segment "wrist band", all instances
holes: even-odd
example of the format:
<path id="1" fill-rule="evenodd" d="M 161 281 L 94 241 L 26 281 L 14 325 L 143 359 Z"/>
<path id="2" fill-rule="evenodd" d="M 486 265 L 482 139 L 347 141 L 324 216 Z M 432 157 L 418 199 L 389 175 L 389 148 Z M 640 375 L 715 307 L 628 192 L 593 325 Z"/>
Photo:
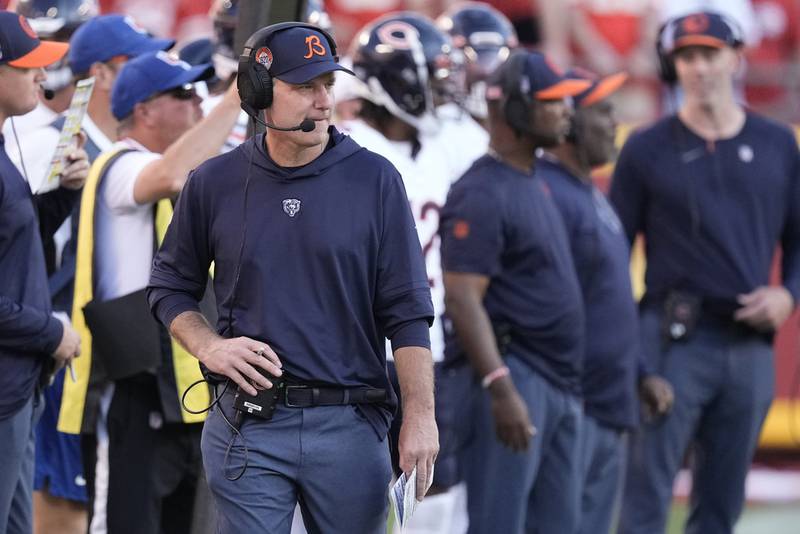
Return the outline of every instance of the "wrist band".
<path id="1" fill-rule="evenodd" d="M 482 389 L 488 389 L 492 383 L 498 379 L 509 375 L 510 373 L 508 366 L 502 366 L 494 370 L 484 376 L 481 382 Z"/>

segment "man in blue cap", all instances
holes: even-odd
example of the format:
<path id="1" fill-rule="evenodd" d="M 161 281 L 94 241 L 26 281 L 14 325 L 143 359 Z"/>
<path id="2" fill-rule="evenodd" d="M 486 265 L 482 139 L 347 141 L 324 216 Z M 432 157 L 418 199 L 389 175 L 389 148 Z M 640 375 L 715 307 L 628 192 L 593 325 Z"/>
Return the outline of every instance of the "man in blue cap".
<path id="1" fill-rule="evenodd" d="M 126 62 L 118 74 L 111 93 L 111 112 L 118 123 L 119 141 L 95 160 L 82 201 L 77 250 L 73 323 L 88 347 L 83 365 L 76 367 L 77 382 L 66 381 L 59 425 L 63 432 L 92 432 L 94 422 L 87 411 L 89 385 L 104 377 L 114 383 L 107 415 L 108 443 L 108 487 L 105 496 L 97 492 L 96 499 L 106 500 L 106 518 L 93 518 L 92 526 L 105 527 L 111 532 L 189 532 L 197 478 L 200 474 L 199 442 L 202 417 L 185 412 L 179 400 L 188 385 L 200 377 L 199 372 L 169 341 L 167 334 L 154 329 L 151 349 L 127 361 L 125 353 L 108 348 L 108 337 L 120 339 L 124 347 L 143 341 L 133 330 L 143 322 L 137 318 L 126 324 L 90 324 L 88 310 L 94 307 L 102 314 L 129 313 L 147 309 L 144 294 L 153 255 L 171 214 L 171 200 L 179 193 L 191 169 L 219 150 L 239 111 L 237 94 L 232 90 L 221 105 L 203 120 L 199 99 L 192 84 L 212 75 L 210 64 L 192 67 L 164 51 L 148 52 Z"/>
<path id="2" fill-rule="evenodd" d="M 99 152 L 108 148 L 116 138 L 117 121 L 110 112 L 110 95 L 113 82 L 119 70 L 126 61 L 143 53 L 160 50 L 168 50 L 175 44 L 174 40 L 153 38 L 129 17 L 116 14 L 107 14 L 91 18 L 79 26 L 69 39 L 69 48 L 65 57 L 72 74 L 72 83 L 90 77 L 95 77 L 94 88 L 87 112 L 90 118 L 82 125 L 88 136 L 86 149 L 92 161 Z M 49 146 L 56 147 L 59 131 L 44 127 L 30 132 L 23 136 L 23 157 L 32 179 L 38 186 L 45 177 L 52 154 Z M 60 130 L 60 120 L 57 125 Z"/>
<path id="3" fill-rule="evenodd" d="M 632 439 L 619 532 L 627 534 L 664 532 L 672 497 L 673 482 L 687 452 L 691 451 L 693 477 L 691 507 L 685 532 L 696 534 L 727 534 L 732 532 L 744 504 L 746 475 L 774 392 L 773 335 L 794 309 L 800 296 L 800 156 L 793 131 L 746 110 L 736 99 L 733 80 L 741 64 L 742 35 L 735 23 L 720 14 L 699 12 L 670 21 L 661 34 L 660 48 L 665 69 L 673 70 L 684 95 L 679 111 L 630 137 L 622 149 L 615 169 L 610 196 L 631 242 L 640 231 L 647 244 L 646 292 L 640 306 L 642 341 L 647 365 L 671 383 L 674 390 L 674 406 L 668 415 L 645 424 Z M 782 281 L 778 286 L 769 283 L 775 249 L 782 248 Z"/>
<path id="4" fill-rule="evenodd" d="M 4 458 L 0 478 L 0 532 L 27 533 L 32 530 L 31 494 L 33 481 L 34 428 L 44 406 L 40 388 L 48 383 L 52 373 L 80 354 L 80 339 L 73 329 L 52 316 L 41 238 L 52 234 L 64 220 L 79 197 L 88 169 L 85 152 L 78 148 L 68 156 L 68 164 L 60 178 L 60 187 L 49 193 L 33 196 L 26 180 L 13 165 L 6 154 L 4 140 L 0 137 L 0 235 L 0 457 Z M 46 78 L 43 68 L 61 59 L 67 51 L 68 44 L 40 40 L 25 18 L 3 10 L 0 14 L 0 123 L 31 111 L 37 105 L 40 85 Z"/>
<path id="5" fill-rule="evenodd" d="M 386 436 L 396 403 L 386 372 L 385 338 L 391 339 L 402 393 L 404 418 L 399 440 L 400 466 L 407 475 L 416 472 L 416 496 L 420 501 L 428 489 L 438 445 L 434 416 L 432 366 L 428 329 L 434 316 L 423 256 L 400 175 L 385 159 L 364 149 L 332 126 L 334 70 L 349 72 L 338 64 L 334 39 L 318 28 L 302 23 L 285 23 L 258 30 L 246 43 L 237 78 L 243 108 L 271 128 L 237 148 L 198 167 L 184 189 L 166 239 L 155 260 L 147 297 L 154 312 L 197 360 L 229 382 L 203 429 L 203 460 L 219 516 L 218 531 L 290 533 L 294 508 L 299 502 L 306 526 L 311 532 L 384 533 L 391 468 Z M 200 314 L 198 306 L 212 261 L 219 319 L 214 330 Z"/>
<path id="6" fill-rule="evenodd" d="M 446 313 L 451 318 L 455 335 L 447 339 L 446 362 L 472 366 L 464 379 L 475 383 L 474 403 L 464 405 L 463 418 L 472 422 L 471 437 L 464 460 L 470 532 L 574 532 L 577 525 L 581 482 L 579 458 L 582 417 L 580 386 L 583 357 L 584 321 L 583 304 L 563 222 L 544 182 L 534 176 L 535 149 L 560 144 L 569 129 L 570 109 L 565 100 L 589 87 L 589 81 L 567 79 L 541 54 L 521 51 L 511 55 L 489 79 L 486 95 L 489 113 L 490 149 L 452 187 L 441 215 L 440 229 Z"/>
<path id="7" fill-rule="evenodd" d="M 624 433 L 638 426 L 638 388 L 648 415 L 657 417 L 668 411 L 671 401 L 671 389 L 664 380 L 643 368 L 639 339 L 638 318 L 629 275 L 629 247 L 620 221 L 603 194 L 592 182 L 592 170 L 613 160 L 616 155 L 616 124 L 611 96 L 626 82 L 627 74 L 619 73 L 601 78 L 579 68 L 567 72 L 567 77 L 591 81 L 590 87 L 573 98 L 575 108 L 569 133 L 560 145 L 545 150 L 537 163 L 537 175 L 547 183 L 565 223 L 584 303 L 586 319 L 585 357 L 582 384 L 585 413 L 582 433 L 581 462 L 582 484 L 580 534 L 609 533 L 623 472 Z"/>

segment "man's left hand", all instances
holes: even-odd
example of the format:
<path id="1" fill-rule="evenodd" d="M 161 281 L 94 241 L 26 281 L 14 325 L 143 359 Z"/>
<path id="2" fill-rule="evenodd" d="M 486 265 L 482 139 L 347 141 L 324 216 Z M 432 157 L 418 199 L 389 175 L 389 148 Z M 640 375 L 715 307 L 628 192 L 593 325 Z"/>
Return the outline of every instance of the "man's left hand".
<path id="1" fill-rule="evenodd" d="M 77 140 L 75 148 L 65 156 L 65 165 L 60 175 L 60 186 L 72 190 L 77 190 L 82 188 L 88 176 L 90 166 L 88 160 L 88 155 L 83 148 L 86 141 L 86 136 L 82 132 L 76 136 Z"/>
<path id="2" fill-rule="evenodd" d="M 663 378 L 654 374 L 650 374 L 641 379 L 639 385 L 639 393 L 642 406 L 642 414 L 645 421 L 654 421 L 668 414 L 672 408 L 674 401 L 674 391 L 671 384 Z"/>
<path id="3" fill-rule="evenodd" d="M 794 308 L 794 299 L 784 286 L 760 286 L 748 294 L 739 295 L 738 302 L 743 306 L 734 313 L 734 318 L 764 332 L 776 331 L 791 314 Z"/>
<path id="4" fill-rule="evenodd" d="M 422 501 L 432 482 L 433 466 L 439 450 L 438 431 L 433 410 L 419 413 L 404 413 L 399 439 L 399 466 L 408 477 L 416 465 L 417 470 L 416 477 L 416 497 L 418 501 Z"/>

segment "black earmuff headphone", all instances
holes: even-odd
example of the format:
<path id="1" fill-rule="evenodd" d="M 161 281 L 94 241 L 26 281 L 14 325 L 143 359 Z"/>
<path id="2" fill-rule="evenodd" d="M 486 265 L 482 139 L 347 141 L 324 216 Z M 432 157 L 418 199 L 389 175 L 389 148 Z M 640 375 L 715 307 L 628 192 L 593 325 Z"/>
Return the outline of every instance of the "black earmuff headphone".
<path id="1" fill-rule="evenodd" d="M 579 138 L 582 133 L 582 120 L 580 112 L 580 106 L 576 105 L 570 117 L 569 124 L 569 129 L 564 138 L 565 141 L 577 146 L 579 143 Z"/>
<path id="2" fill-rule="evenodd" d="M 672 85 L 677 81 L 677 75 L 675 71 L 674 63 L 670 53 L 666 52 L 664 43 L 666 39 L 666 35 L 668 31 L 674 33 L 674 19 L 661 25 L 657 34 L 656 49 L 659 78 L 665 83 Z"/>
<path id="3" fill-rule="evenodd" d="M 270 107 L 273 100 L 273 79 L 267 67 L 256 61 L 255 55 L 262 47 L 266 47 L 274 34 L 286 30 L 294 28 L 307 28 L 320 33 L 326 38 L 334 61 L 338 62 L 338 57 L 336 44 L 332 36 L 324 30 L 312 24 L 291 21 L 270 25 L 255 32 L 246 42 L 242 53 L 239 58 L 237 73 L 237 86 L 241 102 L 254 110 L 262 110 Z"/>
<path id="4" fill-rule="evenodd" d="M 526 52 L 516 52 L 509 57 L 503 67 L 503 75 L 501 81 L 504 98 L 502 110 L 506 121 L 515 131 L 526 133 L 532 133 L 530 122 L 530 111 L 532 104 L 530 94 L 530 81 L 524 74 L 524 69 L 527 58 Z"/>
<path id="5" fill-rule="evenodd" d="M 672 55 L 677 27 L 677 23 L 685 17 L 674 18 L 669 20 L 660 27 L 657 34 L 656 49 L 659 75 L 662 81 L 673 86 L 677 81 L 677 75 Z M 744 43 L 744 37 L 741 28 L 737 22 L 729 17 L 720 13 L 716 13 L 728 27 L 731 31 L 731 36 L 727 44 L 733 48 L 740 48 Z"/>

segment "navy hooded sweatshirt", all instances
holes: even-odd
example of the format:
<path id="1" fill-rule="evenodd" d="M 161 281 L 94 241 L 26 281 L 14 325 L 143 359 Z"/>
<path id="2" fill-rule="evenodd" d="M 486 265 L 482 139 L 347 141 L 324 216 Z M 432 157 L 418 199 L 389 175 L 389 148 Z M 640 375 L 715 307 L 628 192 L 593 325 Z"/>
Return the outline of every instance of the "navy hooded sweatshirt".
<path id="1" fill-rule="evenodd" d="M 433 319 L 433 308 L 421 249 L 400 174 L 386 159 L 363 148 L 331 127 L 331 143 L 317 159 L 302 167 L 290 169 L 277 166 L 266 154 L 263 135 L 255 136 L 233 151 L 205 162 L 193 172 L 183 190 L 161 249 L 156 256 L 147 296 L 155 314 L 166 326 L 183 311 L 198 311 L 210 264 L 214 262 L 214 283 L 218 315 L 217 331 L 224 337 L 245 336 L 268 343 L 278 355 L 285 370 L 299 379 L 349 387 L 366 386 L 391 390 L 386 373 L 384 338 L 390 338 L 394 349 L 407 346 L 429 347 L 428 329 Z M 380 433 L 384 436 L 397 401 L 393 396 L 383 409 L 363 411 Z M 234 280 L 239 263 L 241 272 L 234 296 Z"/>

